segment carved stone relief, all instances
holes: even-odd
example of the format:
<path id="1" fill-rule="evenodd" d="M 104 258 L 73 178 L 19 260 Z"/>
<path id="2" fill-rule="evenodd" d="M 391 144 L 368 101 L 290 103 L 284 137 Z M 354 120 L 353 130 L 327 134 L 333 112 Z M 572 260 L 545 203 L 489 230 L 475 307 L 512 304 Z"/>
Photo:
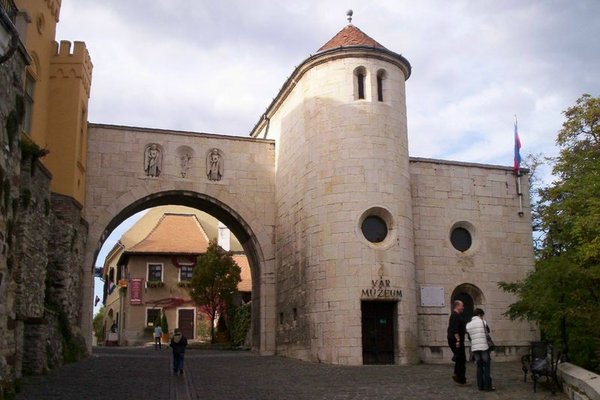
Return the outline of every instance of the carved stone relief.
<path id="1" fill-rule="evenodd" d="M 179 174 L 181 178 L 186 178 L 192 165 L 192 163 L 194 156 L 194 152 L 191 147 L 186 146 L 182 146 L 177 149 L 177 161 L 176 165 L 178 165 L 179 169 Z"/>
<path id="2" fill-rule="evenodd" d="M 209 180 L 214 181 L 218 181 L 222 178 L 224 170 L 224 159 L 221 149 L 213 148 L 208 152 L 206 160 L 206 173 Z"/>
<path id="3" fill-rule="evenodd" d="M 147 176 L 154 177 L 158 177 L 162 170 L 162 151 L 160 145 L 153 143 L 146 146 L 144 153 L 144 170 Z"/>

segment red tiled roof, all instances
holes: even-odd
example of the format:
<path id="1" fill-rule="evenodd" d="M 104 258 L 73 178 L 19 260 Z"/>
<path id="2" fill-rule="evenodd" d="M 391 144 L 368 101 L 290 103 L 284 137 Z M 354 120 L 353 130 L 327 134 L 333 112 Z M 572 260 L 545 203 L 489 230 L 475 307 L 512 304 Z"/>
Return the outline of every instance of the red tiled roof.
<path id="1" fill-rule="evenodd" d="M 241 280 L 238 284 L 238 290 L 240 291 L 251 292 L 252 288 L 252 281 L 250 268 L 248 260 L 245 255 L 233 255 L 232 257 L 236 263 L 241 269 Z"/>
<path id="2" fill-rule="evenodd" d="M 155 226 L 145 238 L 127 250 L 126 253 L 150 253 L 157 254 L 161 253 L 172 254 L 201 254 L 206 252 L 209 240 L 198 220 L 195 215 L 185 214 L 171 214 L 165 213 Z"/>
<path id="3" fill-rule="evenodd" d="M 340 47 L 355 46 L 365 46 L 383 49 L 387 49 L 386 48 L 363 32 L 358 28 L 351 24 L 350 24 L 345 27 L 337 34 L 320 48 L 318 52 Z"/>

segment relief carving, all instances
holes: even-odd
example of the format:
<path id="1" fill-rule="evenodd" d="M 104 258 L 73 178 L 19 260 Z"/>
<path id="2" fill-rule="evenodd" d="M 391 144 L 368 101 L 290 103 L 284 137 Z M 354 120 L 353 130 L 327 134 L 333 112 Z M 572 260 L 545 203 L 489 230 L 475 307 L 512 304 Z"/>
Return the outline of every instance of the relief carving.
<path id="1" fill-rule="evenodd" d="M 206 171 L 208 179 L 212 181 L 218 181 L 222 179 L 224 168 L 224 161 L 222 153 L 218 148 L 214 148 L 207 154 L 206 163 Z"/>
<path id="2" fill-rule="evenodd" d="M 147 146 L 144 153 L 144 170 L 147 176 L 153 177 L 157 177 L 160 175 L 162 168 L 162 152 L 158 144 L 154 143 Z"/>

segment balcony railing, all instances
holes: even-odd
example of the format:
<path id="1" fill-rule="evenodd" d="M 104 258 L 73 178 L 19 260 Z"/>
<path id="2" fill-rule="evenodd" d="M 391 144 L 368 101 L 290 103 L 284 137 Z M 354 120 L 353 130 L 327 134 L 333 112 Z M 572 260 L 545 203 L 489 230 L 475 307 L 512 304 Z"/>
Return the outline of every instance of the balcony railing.
<path id="1" fill-rule="evenodd" d="M 13 0 L 0 0 L 0 7 L 3 11 L 9 18 L 14 25 L 16 21 L 16 17 L 18 10 Z"/>

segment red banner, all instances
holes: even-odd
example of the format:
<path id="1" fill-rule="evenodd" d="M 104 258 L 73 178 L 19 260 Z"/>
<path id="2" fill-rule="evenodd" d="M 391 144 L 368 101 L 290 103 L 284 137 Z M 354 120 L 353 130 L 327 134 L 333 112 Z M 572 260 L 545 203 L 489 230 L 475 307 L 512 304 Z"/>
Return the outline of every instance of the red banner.
<path id="1" fill-rule="evenodd" d="M 133 278 L 129 280 L 130 303 L 132 305 L 142 305 L 143 281 L 141 278 Z"/>

